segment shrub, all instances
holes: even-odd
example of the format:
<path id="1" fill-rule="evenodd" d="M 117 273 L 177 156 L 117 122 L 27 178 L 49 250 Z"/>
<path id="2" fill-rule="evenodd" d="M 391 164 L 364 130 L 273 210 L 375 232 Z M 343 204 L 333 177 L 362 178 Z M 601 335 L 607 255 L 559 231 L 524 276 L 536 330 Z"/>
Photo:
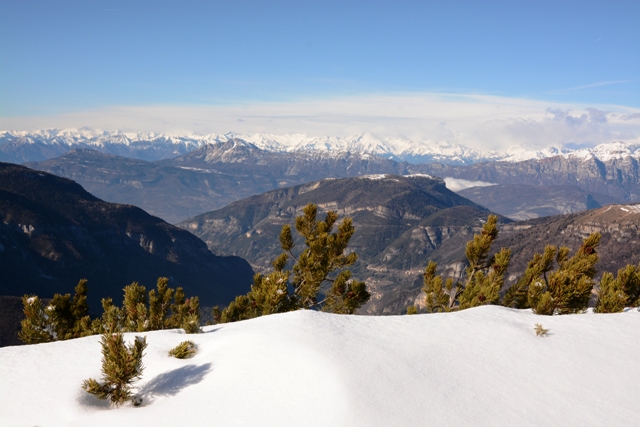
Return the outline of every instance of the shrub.
<path id="1" fill-rule="evenodd" d="M 497 216 L 490 214 L 480 233 L 475 235 L 466 245 L 466 256 L 469 264 L 465 272 L 466 278 L 464 282 L 455 282 L 450 278 L 443 284 L 443 277 L 435 275 L 437 264 L 431 260 L 425 269 L 423 290 L 426 296 L 425 302 L 427 312 L 446 311 L 457 309 L 464 309 L 482 305 L 499 303 L 499 292 L 504 282 L 504 275 L 509 264 L 511 251 L 504 248 L 490 256 L 492 244 L 498 235 Z"/>
<path id="2" fill-rule="evenodd" d="M 183 341 L 175 347 L 169 351 L 169 355 L 176 358 L 180 359 L 184 359 L 192 357 L 196 351 L 196 344 L 192 341 Z"/>
<path id="3" fill-rule="evenodd" d="M 134 344 L 125 345 L 122 332 L 112 332 L 108 331 L 103 334 L 101 339 L 102 353 L 102 381 L 98 382 L 94 379 L 88 379 L 83 382 L 82 388 L 99 399 L 108 400 L 112 405 L 119 406 L 128 401 L 132 401 L 132 384 L 141 377 L 144 367 L 142 361 L 144 351 L 147 346 L 146 337 L 136 336 Z M 139 404 L 139 400 L 134 404 Z"/>
<path id="4" fill-rule="evenodd" d="M 598 313 L 610 313 L 619 312 L 629 305 L 637 306 L 639 302 L 638 299 L 640 291 L 640 269 L 632 265 L 628 265 L 624 268 L 619 270 L 615 279 L 612 273 L 606 272 L 603 274 L 601 279 L 594 311 Z"/>
<path id="5" fill-rule="evenodd" d="M 369 300 L 370 296 L 365 283 L 351 279 L 350 270 L 343 270 L 357 261 L 357 254 L 347 252 L 348 243 L 355 231 L 351 218 L 345 218 L 338 227 L 337 232 L 332 232 L 339 216 L 333 211 L 328 211 L 324 220 L 317 220 L 317 205 L 309 204 L 303 209 L 303 215 L 296 217 L 295 222 L 296 231 L 304 238 L 306 248 L 296 256 L 293 251 L 295 246 L 290 225 L 283 225 L 280 236 L 280 241 L 283 252 L 272 263 L 274 271 L 267 275 L 258 274 L 254 275 L 254 282 L 249 293 L 238 297 L 220 313 L 220 322 L 226 322 L 242 320 L 264 315 L 300 309 L 319 309 L 333 313 L 352 314 Z M 332 284 L 322 299 L 323 286 L 327 282 Z M 284 269 L 291 259 L 294 263 L 291 270 Z"/>
<path id="6" fill-rule="evenodd" d="M 534 329 L 536 336 L 545 336 L 548 332 L 549 330 L 544 328 L 541 324 L 536 323 Z"/>
<path id="7" fill-rule="evenodd" d="M 86 300 L 87 289 L 86 279 L 81 279 L 75 289 L 73 300 L 69 294 L 55 294 L 49 304 L 45 307 L 41 299 L 34 295 L 23 295 L 23 309 L 25 316 L 21 323 L 21 330 L 18 337 L 25 343 L 30 344 L 70 339 L 93 334 Z"/>

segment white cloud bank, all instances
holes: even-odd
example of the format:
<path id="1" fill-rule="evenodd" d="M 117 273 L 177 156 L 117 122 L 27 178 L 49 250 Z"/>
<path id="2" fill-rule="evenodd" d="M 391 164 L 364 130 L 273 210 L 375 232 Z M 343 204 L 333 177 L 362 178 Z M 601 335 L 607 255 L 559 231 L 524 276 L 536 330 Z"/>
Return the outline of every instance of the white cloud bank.
<path id="1" fill-rule="evenodd" d="M 446 141 L 477 149 L 504 149 L 517 145 L 537 149 L 552 145 L 559 146 L 567 144 L 592 146 L 617 140 L 640 143 L 640 108 L 606 105 L 575 105 L 515 98 L 474 95 L 421 93 L 417 94 L 373 95 L 273 103 L 251 103 L 231 105 L 116 106 L 44 117 L 0 117 L 0 130 L 34 130 L 48 128 L 88 127 L 112 130 L 196 134 L 224 133 L 231 131 L 243 134 L 265 133 L 278 135 L 297 133 L 313 136 L 347 136 L 369 133 L 381 139 L 396 138 L 416 140 Z"/>
<path id="2" fill-rule="evenodd" d="M 458 192 L 468 188 L 477 187 L 483 187 L 496 185 L 495 183 L 491 183 L 482 181 L 472 181 L 463 179 L 459 179 L 450 177 L 443 178 L 448 189 L 454 192 Z"/>

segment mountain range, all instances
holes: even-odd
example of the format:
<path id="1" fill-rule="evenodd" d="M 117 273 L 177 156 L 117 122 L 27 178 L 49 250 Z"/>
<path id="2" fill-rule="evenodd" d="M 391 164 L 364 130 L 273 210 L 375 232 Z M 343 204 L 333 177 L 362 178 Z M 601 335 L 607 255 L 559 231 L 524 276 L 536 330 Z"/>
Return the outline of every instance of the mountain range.
<path id="1" fill-rule="evenodd" d="M 622 142 L 601 145 L 594 148 L 575 149 L 551 146 L 541 149 L 533 149 L 529 147 L 516 146 L 500 151 L 492 150 L 486 151 L 447 142 L 419 139 L 379 138 L 367 133 L 348 137 L 324 136 L 320 137 L 297 134 L 274 135 L 264 134 L 239 135 L 231 132 L 226 134 L 212 134 L 203 136 L 93 130 L 86 128 L 76 129 L 52 129 L 29 132 L 25 131 L 0 131 L 0 161 L 19 163 L 30 161 L 40 161 L 59 156 L 74 148 L 92 148 L 106 153 L 146 160 L 156 160 L 178 156 L 209 144 L 240 139 L 266 151 L 275 152 L 346 152 L 368 154 L 411 163 L 439 163 L 453 165 L 466 165 L 482 162 L 504 161 L 512 162 L 553 157 L 558 155 L 583 157 L 591 154 L 604 161 L 629 154 L 637 158 L 640 156 L 640 144 L 629 144 Z"/>
<path id="2" fill-rule="evenodd" d="M 278 236 L 282 225 L 291 224 L 307 203 L 316 203 L 321 211 L 335 210 L 342 216 L 352 217 L 356 230 L 349 247 L 360 256 L 352 271 L 355 277 L 366 282 L 371 287 L 373 298 L 360 312 L 371 314 L 400 314 L 411 304 L 421 305 L 422 271 L 430 260 L 435 260 L 444 276 L 461 277 L 465 266 L 465 244 L 480 230 L 490 211 L 446 189 L 443 180 L 425 175 L 370 175 L 355 178 L 331 179 L 276 190 L 235 202 L 221 209 L 200 215 L 178 224 L 203 239 L 214 253 L 240 256 L 248 260 L 257 271 L 268 271 L 271 261 L 281 252 Z M 637 250 L 640 240 L 640 205 L 613 205 L 578 213 L 550 216 L 517 222 L 501 216 L 499 237 L 493 248 L 507 247 L 512 249 L 512 258 L 505 286 L 512 284 L 523 272 L 535 252 L 542 252 L 546 244 L 565 245 L 575 251 L 587 235 L 596 230 L 603 235 L 599 252 L 601 256 L 598 271 L 615 271 L 629 263 L 640 263 L 640 254 Z"/>
<path id="3" fill-rule="evenodd" d="M 337 178 L 370 174 L 391 174 L 404 175 L 422 173 L 464 183 L 462 194 L 493 211 L 517 220 L 553 214 L 569 213 L 613 203 L 629 203 L 640 199 L 640 182 L 637 156 L 628 145 L 610 144 L 610 151 L 599 149 L 587 155 L 560 155 L 555 157 L 517 162 L 489 162 L 463 166 L 399 162 L 370 154 L 344 151 L 306 151 L 284 152 L 267 151 L 241 139 L 235 139 L 207 144 L 179 156 L 152 162 L 108 154 L 91 149 L 74 149 L 59 157 L 39 162 L 29 162 L 28 166 L 73 179 L 99 197 L 112 202 L 135 204 L 153 214 L 175 223 L 200 213 L 220 208 L 234 201 L 270 190 L 315 181 L 329 177 Z"/>

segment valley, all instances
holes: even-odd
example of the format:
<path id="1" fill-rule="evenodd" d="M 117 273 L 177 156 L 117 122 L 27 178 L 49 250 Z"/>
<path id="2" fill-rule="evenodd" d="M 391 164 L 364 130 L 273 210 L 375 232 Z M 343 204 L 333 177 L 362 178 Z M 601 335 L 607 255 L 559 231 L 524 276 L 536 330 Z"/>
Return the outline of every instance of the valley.
<path id="1" fill-rule="evenodd" d="M 538 237 L 553 234 L 555 240 L 572 248 L 578 246 L 583 233 L 567 231 L 559 225 L 582 221 L 584 212 L 598 212 L 612 204 L 629 203 L 640 197 L 637 163 L 632 146 L 611 145 L 609 151 L 604 146 L 579 155 L 573 152 L 539 159 L 468 164 L 416 164 L 381 157 L 360 151 L 363 148 L 354 144 L 343 146 L 357 151 L 334 151 L 278 145 L 263 138 L 256 142 L 264 148 L 232 135 L 210 138 L 206 142 L 164 141 L 175 145 L 172 157 L 166 149 L 163 154 L 141 156 L 147 141 L 131 141 L 121 146 L 137 147 L 139 159 L 104 152 L 110 144 L 85 141 L 91 148 L 76 147 L 59 157 L 25 164 L 39 170 L 74 179 L 90 192 L 110 202 L 137 205 L 152 214 L 176 224 L 203 240 L 213 254 L 246 259 L 254 271 L 266 272 L 280 251 L 278 237 L 282 225 L 290 223 L 308 202 L 317 203 L 321 211 L 336 210 L 342 216 L 352 216 L 357 230 L 349 248 L 359 254 L 360 260 L 351 268 L 356 277 L 369 283 L 372 299 L 360 312 L 369 314 L 402 314 L 408 305 L 420 305 L 421 272 L 430 259 L 436 261 L 446 276 L 459 277 L 464 270 L 464 245 L 480 228 L 490 211 L 501 215 L 501 234 L 497 244 L 513 247 L 514 255 L 506 285 L 514 281 L 535 251 L 541 251 L 546 241 Z M 607 228 L 602 220 L 584 228 L 603 231 L 602 269 L 616 270 L 622 262 L 640 262 L 629 248 L 628 242 L 635 242 L 634 221 L 615 222 L 620 230 Z M 464 180 L 467 185 L 453 193 L 441 178 Z M 234 296 L 229 292 L 225 297 L 227 301 Z"/>

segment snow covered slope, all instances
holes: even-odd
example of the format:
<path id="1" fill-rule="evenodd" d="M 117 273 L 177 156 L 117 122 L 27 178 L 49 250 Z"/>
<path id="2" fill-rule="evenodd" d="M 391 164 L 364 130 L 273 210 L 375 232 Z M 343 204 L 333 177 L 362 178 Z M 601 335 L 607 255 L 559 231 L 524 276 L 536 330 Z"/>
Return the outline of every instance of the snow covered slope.
<path id="1" fill-rule="evenodd" d="M 225 142 L 238 138 L 270 152 L 351 152 L 372 154 L 391 159 L 413 163 L 440 163 L 454 165 L 463 165 L 491 161 L 507 161 L 511 162 L 552 157 L 558 155 L 578 155 L 582 157 L 592 155 L 604 161 L 611 158 L 621 158 L 629 156 L 640 158 L 640 145 L 621 142 L 614 142 L 587 149 L 573 150 L 567 148 L 550 146 L 543 149 L 533 149 L 529 147 L 515 146 L 503 151 L 483 151 L 442 140 L 387 138 L 380 138 L 368 133 L 346 137 L 324 136 L 319 137 L 300 134 L 288 134 L 282 135 L 260 134 L 241 135 L 232 133 L 200 136 L 196 135 L 177 135 L 135 132 L 105 131 L 83 128 L 79 129 L 53 129 L 30 132 L 22 131 L 0 131 L 0 160 L 16 162 L 39 161 L 61 155 L 73 148 L 93 148 L 107 153 L 148 160 L 169 158 L 184 154 L 210 143 Z"/>
<path id="2" fill-rule="evenodd" d="M 146 369 L 139 385 L 143 406 L 111 409 L 79 388 L 83 379 L 100 376 L 100 348 L 98 336 L 40 345 L 0 348 L 0 418 L 5 426 L 119 426 L 142 425 L 165 426 L 187 425 L 256 426 L 559 426 L 640 425 L 636 403 L 640 392 L 640 366 L 638 362 L 640 313 L 635 310 L 612 315 L 594 314 L 548 317 L 497 307 L 485 306 L 456 313 L 389 317 L 342 316 L 306 311 L 269 316 L 233 324 L 205 327 L 206 333 L 187 336 L 175 330 L 146 333 L 149 344 L 144 361 Z M 167 357 L 168 350 L 185 339 L 193 339 L 200 349 L 193 359 L 179 360 Z M 537 322 L 550 330 L 547 337 L 536 337 L 533 328 Z"/>

